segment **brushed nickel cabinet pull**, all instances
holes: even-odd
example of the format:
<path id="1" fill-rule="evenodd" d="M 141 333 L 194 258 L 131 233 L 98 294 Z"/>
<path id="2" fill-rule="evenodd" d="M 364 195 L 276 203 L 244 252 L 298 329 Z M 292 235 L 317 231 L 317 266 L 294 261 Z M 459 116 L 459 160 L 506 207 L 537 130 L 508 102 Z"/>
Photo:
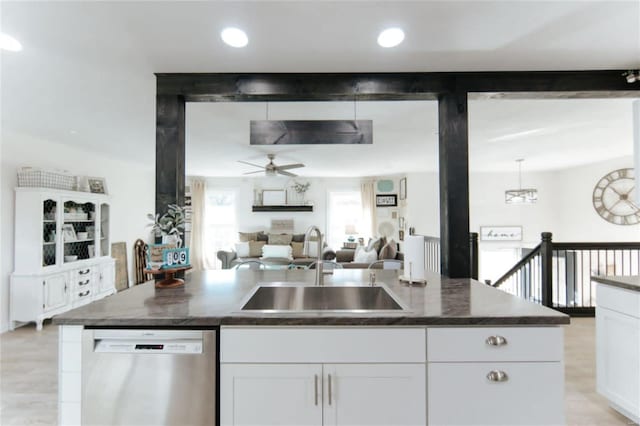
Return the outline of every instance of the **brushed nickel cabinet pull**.
<path id="1" fill-rule="evenodd" d="M 79 282 L 78 285 L 80 286 L 84 286 L 90 283 L 90 281 L 88 278 L 87 280 Z"/>
<path id="2" fill-rule="evenodd" d="M 84 292 L 78 294 L 79 297 L 84 297 L 89 295 L 90 294 L 90 290 L 88 290 Z"/>
<path id="3" fill-rule="evenodd" d="M 317 407 L 318 403 L 318 374 L 314 375 L 314 382 L 315 400 L 315 404 Z"/>
<path id="4" fill-rule="evenodd" d="M 85 275 L 89 273 L 90 271 L 90 269 L 85 269 L 87 270 L 77 272 L 81 275 Z"/>
<path id="5" fill-rule="evenodd" d="M 487 338 L 485 342 L 487 345 L 494 346 L 503 346 L 508 344 L 507 340 L 504 336 L 494 335 L 496 336 L 491 336 Z"/>
<path id="6" fill-rule="evenodd" d="M 506 372 L 497 370 L 493 370 L 488 373 L 486 377 L 489 381 L 496 382 L 504 382 L 508 381 L 508 376 Z"/>

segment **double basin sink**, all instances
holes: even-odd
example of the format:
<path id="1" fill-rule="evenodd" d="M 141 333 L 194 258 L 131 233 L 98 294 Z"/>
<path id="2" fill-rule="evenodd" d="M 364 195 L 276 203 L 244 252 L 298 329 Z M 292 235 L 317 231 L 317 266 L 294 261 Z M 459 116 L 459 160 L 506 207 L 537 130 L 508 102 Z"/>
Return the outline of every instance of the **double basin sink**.
<path id="1" fill-rule="evenodd" d="M 317 312 L 357 313 L 366 312 L 400 312 L 409 310 L 385 285 L 368 286 L 356 285 L 330 286 L 312 286 L 302 283 L 284 283 L 267 283 L 257 286 L 250 294 L 241 307 L 241 311 L 246 312 L 276 313 Z"/>

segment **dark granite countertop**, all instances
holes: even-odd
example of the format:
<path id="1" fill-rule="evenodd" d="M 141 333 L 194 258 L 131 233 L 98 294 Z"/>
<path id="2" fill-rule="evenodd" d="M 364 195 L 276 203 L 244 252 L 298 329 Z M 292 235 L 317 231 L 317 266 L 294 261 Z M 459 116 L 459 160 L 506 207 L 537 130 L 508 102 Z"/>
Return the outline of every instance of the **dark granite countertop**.
<path id="1" fill-rule="evenodd" d="M 640 276 L 593 276 L 592 279 L 597 282 L 629 290 L 640 292 Z"/>
<path id="2" fill-rule="evenodd" d="M 156 289 L 151 281 L 54 317 L 53 324 L 96 326 L 180 326 L 189 327 L 231 325 L 517 325 L 546 325 L 569 324 L 569 316 L 524 300 L 470 279 L 452 279 L 429 274 L 427 287 L 409 287 L 398 282 L 398 271 L 376 270 L 377 281 L 383 283 L 405 304 L 410 308 L 410 312 L 358 313 L 313 312 L 297 313 L 245 313 L 240 311 L 240 305 L 257 283 L 289 281 L 313 283 L 315 271 L 303 270 L 242 270 L 200 271 L 188 274 L 185 287 L 174 289 Z M 325 276 L 325 285 L 334 285 L 368 282 L 368 270 L 344 269 Z"/>

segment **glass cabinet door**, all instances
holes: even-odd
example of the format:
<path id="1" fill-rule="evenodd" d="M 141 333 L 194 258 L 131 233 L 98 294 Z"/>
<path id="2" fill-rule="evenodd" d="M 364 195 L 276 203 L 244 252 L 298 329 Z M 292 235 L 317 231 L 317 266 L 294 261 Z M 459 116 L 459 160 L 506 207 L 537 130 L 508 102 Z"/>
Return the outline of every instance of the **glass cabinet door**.
<path id="1" fill-rule="evenodd" d="M 110 208 L 109 204 L 104 203 L 100 205 L 100 234 L 101 232 L 100 241 L 100 256 L 110 256 L 110 243 L 109 239 L 110 231 L 109 227 L 110 221 Z"/>
<path id="2" fill-rule="evenodd" d="M 95 249 L 96 245 L 96 207 L 95 203 L 70 201 L 64 201 L 63 221 L 61 232 L 63 244 L 64 263 L 74 262 L 95 257 L 96 253 Z"/>
<path id="3" fill-rule="evenodd" d="M 51 199 L 43 200 L 43 212 L 42 235 L 42 267 L 52 266 L 56 264 L 56 251 L 57 214 L 57 202 Z"/>

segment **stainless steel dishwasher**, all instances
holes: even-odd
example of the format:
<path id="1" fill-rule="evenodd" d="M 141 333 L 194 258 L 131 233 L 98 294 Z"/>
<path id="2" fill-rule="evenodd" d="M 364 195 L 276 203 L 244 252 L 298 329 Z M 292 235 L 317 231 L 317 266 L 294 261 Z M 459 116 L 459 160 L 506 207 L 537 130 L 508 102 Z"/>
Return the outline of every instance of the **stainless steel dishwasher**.
<path id="1" fill-rule="evenodd" d="M 188 330 L 88 329 L 83 331 L 82 366 L 82 425 L 214 425 L 216 421 L 216 332 L 208 330 Z"/>

